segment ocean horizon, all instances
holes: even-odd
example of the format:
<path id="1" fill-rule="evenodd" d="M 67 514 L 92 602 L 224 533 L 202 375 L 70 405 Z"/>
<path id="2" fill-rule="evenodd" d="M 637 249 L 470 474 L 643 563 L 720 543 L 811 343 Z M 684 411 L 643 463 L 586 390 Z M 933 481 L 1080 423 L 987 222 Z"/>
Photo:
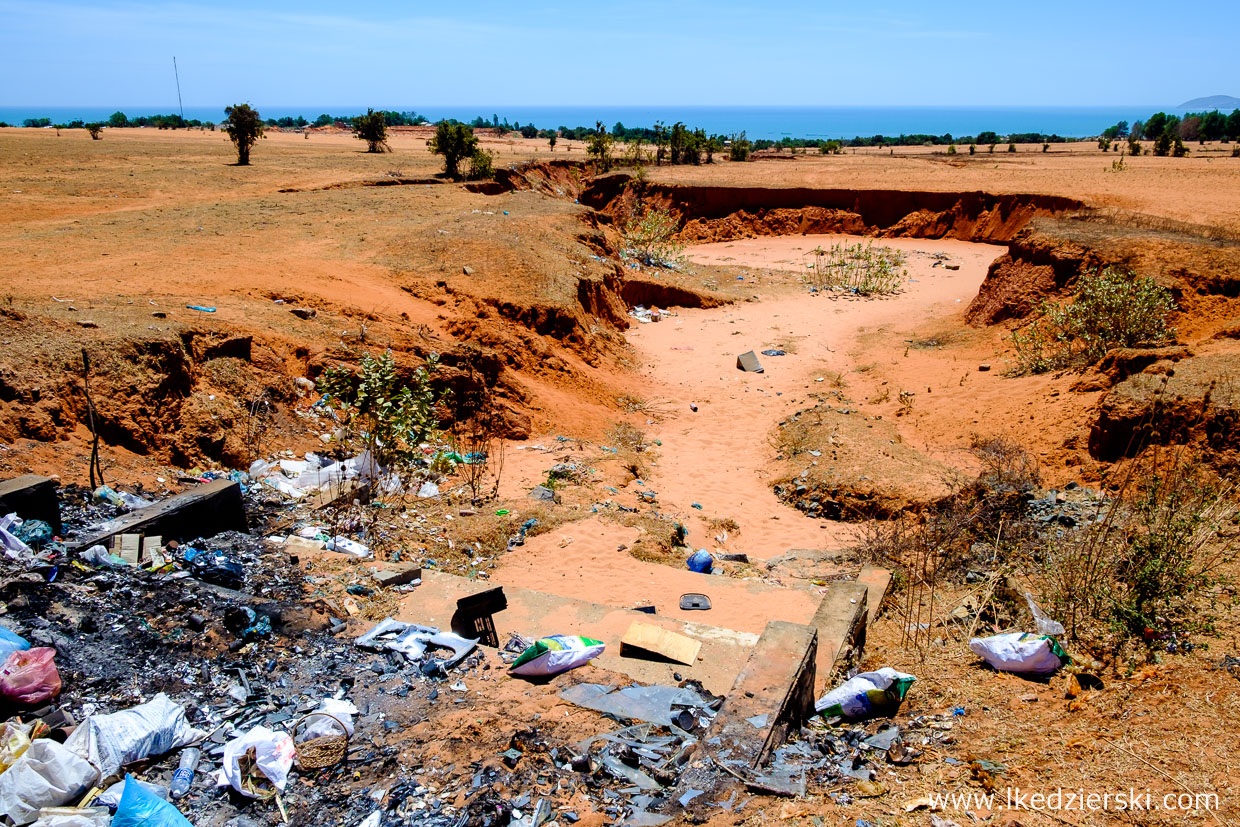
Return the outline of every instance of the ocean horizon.
<path id="1" fill-rule="evenodd" d="M 1156 111 L 1183 112 L 1182 108 L 1161 106 L 977 106 L 973 107 L 923 106 L 826 106 L 804 107 L 770 106 L 502 106 L 492 104 L 448 106 L 385 105 L 377 108 L 393 111 L 413 111 L 434 121 L 449 117 L 468 122 L 479 116 L 489 119 L 497 114 L 501 122 L 532 124 L 541 129 L 589 126 L 600 120 L 610 128 L 619 121 L 628 127 L 649 127 L 660 121 L 669 126 L 678 120 L 712 134 L 730 135 L 744 130 L 750 139 L 847 139 L 860 136 L 913 134 L 969 136 L 988 130 L 1003 135 L 1018 133 L 1039 133 L 1070 138 L 1092 138 L 1120 120 L 1143 120 Z M 176 104 L 163 106 L 0 106 L 0 120 L 18 126 L 27 118 L 49 117 L 54 123 L 104 121 L 117 110 L 130 117 L 177 113 Z M 291 106 L 255 104 L 264 118 L 304 117 L 312 121 L 321 114 L 350 115 L 362 113 L 368 107 L 356 105 Z M 224 120 L 224 106 L 185 106 L 185 118 L 215 122 Z"/>

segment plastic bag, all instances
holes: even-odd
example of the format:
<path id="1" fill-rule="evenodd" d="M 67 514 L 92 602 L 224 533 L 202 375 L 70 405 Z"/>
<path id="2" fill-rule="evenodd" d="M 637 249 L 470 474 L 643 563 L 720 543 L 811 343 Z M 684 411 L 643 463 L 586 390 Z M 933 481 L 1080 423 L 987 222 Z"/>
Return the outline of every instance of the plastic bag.
<path id="1" fill-rule="evenodd" d="M 122 795 L 116 812 L 111 821 L 112 827 L 193 827 L 192 823 L 172 804 L 152 793 L 130 775 L 126 775 Z"/>
<path id="2" fill-rule="evenodd" d="M 231 786 L 242 795 L 252 798 L 265 798 L 284 789 L 295 755 L 295 747 L 291 736 L 287 733 L 278 733 L 260 725 L 225 745 L 222 760 L 222 766 L 217 777 L 217 786 Z M 240 765 L 241 759 L 250 749 L 254 750 L 254 762 L 257 768 L 253 776 L 244 775 Z M 264 786 L 259 775 L 265 778 L 271 787 Z"/>
<path id="3" fill-rule="evenodd" d="M 1016 632 L 984 638 L 973 638 L 968 645 L 972 651 L 983 658 L 996 670 L 1021 674 L 1047 675 L 1053 673 L 1070 660 L 1064 651 L 1053 637 Z"/>
<path id="4" fill-rule="evenodd" d="M 350 738 L 354 733 L 353 717 L 359 710 L 352 702 L 327 698 L 322 701 L 317 709 L 307 714 L 300 736 L 303 741 L 315 738 L 341 734 L 339 730 L 342 725 Z"/>
<path id="5" fill-rule="evenodd" d="M 815 703 L 816 711 L 829 717 L 863 718 L 878 715 L 894 714 L 916 678 L 888 667 L 884 667 L 876 671 L 861 673 L 826 694 Z"/>
<path id="6" fill-rule="evenodd" d="M 100 778 L 105 779 L 117 774 L 123 765 L 198 742 L 205 737 L 205 733 L 189 725 L 185 718 L 185 709 L 161 693 L 146 703 L 118 713 L 92 716 L 79 726 L 66 741 L 65 746 L 98 768 Z"/>
<path id="7" fill-rule="evenodd" d="M 8 721 L 0 726 L 0 774 L 12 766 L 31 744 L 30 733 L 32 729 L 31 725 L 18 723 L 17 721 Z"/>
<path id="8" fill-rule="evenodd" d="M 36 705 L 56 696 L 60 692 L 62 683 L 54 662 L 56 651 L 48 646 L 11 653 L 0 670 L 0 698 L 12 703 L 27 705 Z"/>
<path id="9" fill-rule="evenodd" d="M 108 810 L 103 808 L 89 808 L 79 809 L 70 807 L 42 808 L 38 820 L 30 827 L 109 827 L 111 820 Z"/>
<path id="10" fill-rule="evenodd" d="M 132 777 L 127 774 L 125 779 L 117 782 L 98 795 L 90 802 L 92 806 L 104 807 L 111 811 L 115 811 L 119 807 L 127 781 Z M 135 780 L 137 784 L 144 788 L 153 795 L 166 800 L 168 796 L 168 789 L 157 785 L 139 780 Z"/>
<path id="11" fill-rule="evenodd" d="M 580 636 L 562 636 L 558 635 L 537 640 L 518 657 L 511 667 L 511 674 L 527 676 L 551 676 L 581 666 L 601 654 L 605 648 L 605 644 L 596 640 Z"/>
<path id="12" fill-rule="evenodd" d="M 0 624 L 0 664 L 4 663 L 13 652 L 27 650 L 31 648 L 31 644 L 23 638 Z"/>
<path id="13" fill-rule="evenodd" d="M 14 512 L 0 518 L 0 547 L 8 557 L 16 559 L 30 552 L 29 547 L 11 532 L 17 531 L 21 523 Z"/>
<path id="14" fill-rule="evenodd" d="M 129 562 L 118 556 L 110 553 L 104 545 L 94 545 L 79 554 L 79 559 L 83 561 L 94 565 L 118 568 L 130 566 Z"/>
<path id="15" fill-rule="evenodd" d="M 704 549 L 700 549 L 692 554 L 687 560 L 687 566 L 692 572 L 710 574 L 713 568 L 713 557 Z"/>
<path id="16" fill-rule="evenodd" d="M 24 825 L 37 820 L 40 808 L 60 806 L 83 796 L 99 777 L 96 771 L 87 761 L 53 740 L 40 738 L 35 740 L 15 764 L 0 776 L 0 813 L 6 814 L 18 825 Z"/>

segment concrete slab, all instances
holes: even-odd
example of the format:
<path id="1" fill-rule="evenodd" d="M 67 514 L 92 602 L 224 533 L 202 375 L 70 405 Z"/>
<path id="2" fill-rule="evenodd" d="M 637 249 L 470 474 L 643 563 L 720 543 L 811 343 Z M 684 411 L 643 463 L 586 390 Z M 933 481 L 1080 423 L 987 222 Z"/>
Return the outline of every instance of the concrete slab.
<path id="1" fill-rule="evenodd" d="M 55 534 L 59 535 L 62 531 L 56 482 L 44 477 L 33 475 L 26 475 L 0 482 L 0 518 L 10 513 L 15 513 L 22 519 L 37 519 L 48 523 Z"/>
<path id="2" fill-rule="evenodd" d="M 889 590 L 892 580 L 892 572 L 869 564 L 863 566 L 856 581 L 867 587 L 867 626 L 872 626 L 877 619 Z"/>
<path id="3" fill-rule="evenodd" d="M 817 654 L 817 690 L 819 694 L 834 685 L 836 673 L 844 671 L 852 662 L 859 660 L 865 643 L 867 608 L 867 586 L 854 581 L 841 581 L 831 583 L 811 623 L 818 632 L 819 642 Z"/>
<path id="4" fill-rule="evenodd" d="M 95 544 L 108 545 L 111 538 L 119 534 L 136 534 L 159 535 L 165 540 L 187 541 L 200 537 L 209 537 L 228 530 L 247 531 L 246 516 L 239 483 L 228 480 L 216 480 L 195 487 L 148 507 L 138 509 L 104 523 L 72 546 L 73 550 L 83 549 Z"/>
<path id="5" fill-rule="evenodd" d="M 493 616 L 501 646 L 513 631 L 531 639 L 556 634 L 583 635 L 603 641 L 608 649 L 592 663 L 644 683 L 674 684 L 678 673 L 682 678 L 700 680 L 707 689 L 717 694 L 725 693 L 731 688 L 759 640 L 758 635 L 626 609 L 505 585 L 508 609 Z M 424 568 L 421 585 L 401 599 L 397 619 L 449 629 L 459 598 L 494 587 L 495 583 L 467 579 Z M 702 647 L 695 663 L 691 665 L 664 663 L 621 655 L 621 639 L 634 621 L 652 624 L 700 642 Z"/>
<path id="6" fill-rule="evenodd" d="M 668 798 L 673 803 L 690 789 L 706 790 L 688 809 L 709 812 L 709 802 L 727 798 L 727 788 L 737 785 L 738 777 L 720 771 L 718 762 L 723 761 L 741 778 L 756 783 L 772 753 L 813 713 L 818 634 L 814 627 L 772 620 L 768 625 L 730 691 L 719 713 L 702 737 L 697 753 Z"/>

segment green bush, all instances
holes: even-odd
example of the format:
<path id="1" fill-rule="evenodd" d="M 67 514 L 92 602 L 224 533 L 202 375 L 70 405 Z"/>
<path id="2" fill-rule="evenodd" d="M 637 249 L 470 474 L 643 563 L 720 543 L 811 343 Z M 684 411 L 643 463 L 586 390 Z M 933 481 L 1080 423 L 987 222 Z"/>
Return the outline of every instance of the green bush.
<path id="1" fill-rule="evenodd" d="M 102 132 L 103 124 L 95 122 L 84 125 L 92 140 L 100 140 L 102 136 Z"/>
<path id="2" fill-rule="evenodd" d="M 1176 330 L 1167 324 L 1167 316 L 1177 308 L 1169 291 L 1151 278 L 1137 278 L 1130 273 L 1108 267 L 1097 275 L 1081 277 L 1074 301 L 1063 305 L 1044 302 L 1034 320 L 1022 331 L 1013 331 L 1013 341 L 1018 359 L 1017 373 L 1039 373 L 1062 368 L 1088 366 L 1096 363 L 1113 348 L 1158 345 L 1173 339 Z"/>
<path id="3" fill-rule="evenodd" d="M 749 160 L 752 149 L 752 145 L 746 136 L 744 131 L 732 135 L 729 150 L 729 160 L 741 162 Z"/>
<path id="4" fill-rule="evenodd" d="M 343 367 L 326 368 L 317 383 L 317 388 L 325 397 L 327 406 L 334 414 L 344 430 L 343 445 L 350 451 L 368 451 L 373 459 L 387 472 L 396 475 L 407 484 L 423 464 L 422 443 L 437 441 L 440 437 L 438 409 L 446 395 L 433 389 L 431 380 L 438 367 L 438 356 L 433 354 L 413 373 L 411 382 L 402 382 L 398 376 L 394 357 L 390 350 L 378 357 L 363 355 L 358 373 Z"/>
<path id="5" fill-rule="evenodd" d="M 596 129 L 591 132 L 587 139 L 587 154 L 594 160 L 597 171 L 606 172 L 610 170 L 612 163 L 612 149 L 614 140 L 600 120 L 596 125 Z"/>
<path id="6" fill-rule="evenodd" d="M 622 234 L 622 257 L 634 259 L 649 266 L 677 269 L 684 266 L 683 246 L 672 240 L 678 228 L 678 221 L 669 211 L 653 208 L 629 221 Z"/>
<path id="7" fill-rule="evenodd" d="M 469 159 L 470 167 L 466 177 L 470 180 L 489 180 L 494 178 L 493 155 L 490 151 L 482 149 L 476 149 Z"/>

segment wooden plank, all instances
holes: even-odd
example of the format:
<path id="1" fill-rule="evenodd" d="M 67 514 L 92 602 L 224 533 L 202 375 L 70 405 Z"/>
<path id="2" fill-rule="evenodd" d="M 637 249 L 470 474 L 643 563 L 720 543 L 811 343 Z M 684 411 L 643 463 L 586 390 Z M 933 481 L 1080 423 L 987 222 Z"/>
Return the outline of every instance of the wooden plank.
<path id="1" fill-rule="evenodd" d="M 82 550 L 96 544 L 107 545 L 110 539 L 118 534 L 133 533 L 159 535 L 165 539 L 173 539 L 183 542 L 201 537 L 208 538 L 228 530 L 247 531 L 247 521 L 239 483 L 228 480 L 216 480 L 192 488 L 180 494 L 146 507 L 137 509 L 98 526 L 89 534 L 76 540 L 70 550 Z"/>
<path id="2" fill-rule="evenodd" d="M 621 656 L 648 657 L 652 655 L 672 662 L 690 665 L 695 663 L 701 648 L 701 642 L 652 624 L 634 621 L 621 640 Z"/>

